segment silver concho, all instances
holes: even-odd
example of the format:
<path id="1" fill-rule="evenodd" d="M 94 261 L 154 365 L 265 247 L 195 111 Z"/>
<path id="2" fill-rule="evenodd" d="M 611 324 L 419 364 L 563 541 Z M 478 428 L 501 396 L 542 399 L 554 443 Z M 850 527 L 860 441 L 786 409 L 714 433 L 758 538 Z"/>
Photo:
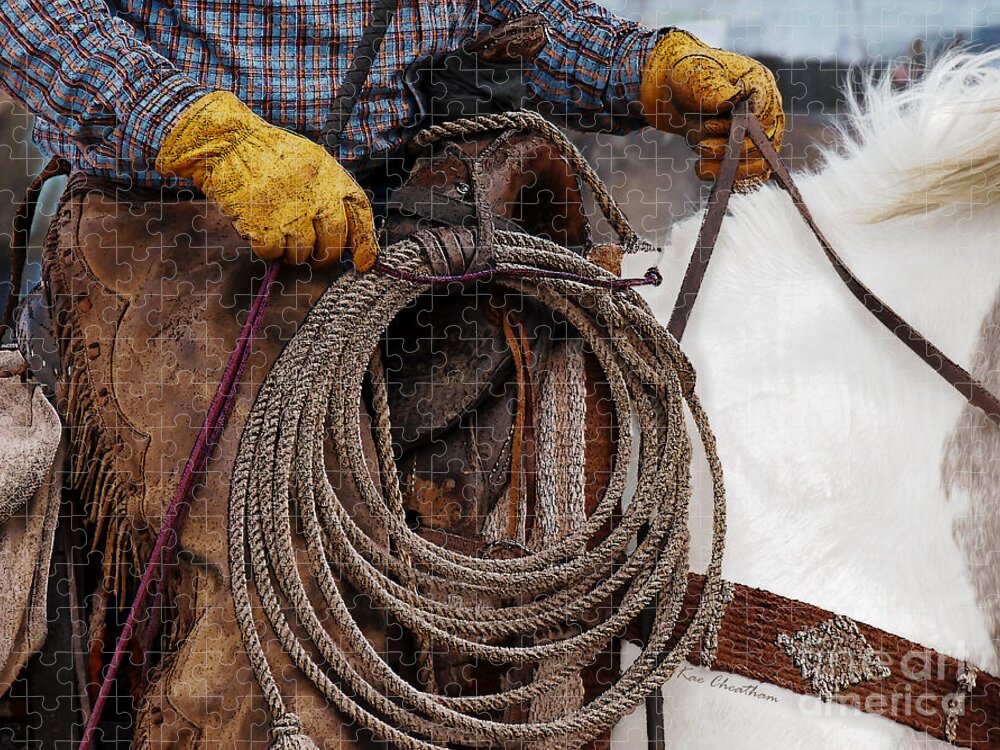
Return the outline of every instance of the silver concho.
<path id="1" fill-rule="evenodd" d="M 889 676 L 891 672 L 879 659 L 877 652 L 871 647 L 859 631 L 856 623 L 848 617 L 838 615 L 806 630 L 798 631 L 793 635 L 779 634 L 776 642 L 790 657 L 812 689 L 824 702 L 828 701 L 843 688 L 863 681 L 880 680 Z"/>

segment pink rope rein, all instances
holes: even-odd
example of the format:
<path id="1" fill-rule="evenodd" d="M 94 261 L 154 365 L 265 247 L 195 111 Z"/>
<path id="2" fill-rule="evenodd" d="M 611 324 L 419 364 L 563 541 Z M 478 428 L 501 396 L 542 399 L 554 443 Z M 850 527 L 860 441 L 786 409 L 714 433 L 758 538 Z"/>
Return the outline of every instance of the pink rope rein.
<path id="1" fill-rule="evenodd" d="M 431 284 L 465 283 L 482 280 L 489 281 L 495 278 L 514 278 L 567 280 L 593 287 L 607 289 L 614 291 L 645 285 L 659 286 L 663 279 L 657 267 L 650 267 L 642 277 L 603 279 L 565 271 L 528 268 L 515 268 L 501 269 L 491 268 L 454 275 L 440 275 L 418 274 L 398 269 L 377 261 L 373 269 L 379 273 L 395 278 L 416 283 Z"/>
<path id="2" fill-rule="evenodd" d="M 255 297 L 220 381 L 176 489 L 171 499 L 121 633 L 119 637 L 110 663 L 104 675 L 98 696 L 88 717 L 79 750 L 90 750 L 102 711 L 123 658 L 134 633 L 139 614 L 144 607 L 155 572 L 164 556 L 169 556 L 177 541 L 178 532 L 189 507 L 188 501 L 196 479 L 204 470 L 209 456 L 221 435 L 235 401 L 235 396 L 250 353 L 252 343 L 258 331 L 271 296 L 272 285 L 278 273 L 279 263 L 273 262 L 268 265 L 262 284 Z"/>

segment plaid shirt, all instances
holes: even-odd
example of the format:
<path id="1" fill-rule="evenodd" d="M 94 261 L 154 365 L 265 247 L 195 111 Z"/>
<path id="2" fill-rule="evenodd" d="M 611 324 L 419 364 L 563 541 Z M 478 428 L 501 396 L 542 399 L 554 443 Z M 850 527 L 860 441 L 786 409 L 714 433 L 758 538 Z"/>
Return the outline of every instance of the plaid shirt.
<path id="1" fill-rule="evenodd" d="M 263 119 L 317 140 L 338 83 L 342 80 L 370 13 L 374 0 L 0 0 L 0 83 L 36 115 L 33 139 L 44 153 L 62 155 L 83 170 L 108 178 L 155 186 L 161 178 L 151 169 L 158 147 L 182 110 L 199 96 L 217 89 L 232 91 Z M 426 54 L 453 49 L 461 40 L 519 14 L 539 11 L 550 22 L 550 39 L 527 80 L 535 101 L 550 103 L 556 110 L 589 118 L 595 127 L 622 133 L 642 126 L 643 121 L 622 105 L 637 100 L 640 71 L 657 32 L 615 16 L 589 0 L 402 0 L 349 124 L 338 157 L 348 162 L 392 149 L 404 137 L 415 106 L 401 84 L 405 65 Z"/>

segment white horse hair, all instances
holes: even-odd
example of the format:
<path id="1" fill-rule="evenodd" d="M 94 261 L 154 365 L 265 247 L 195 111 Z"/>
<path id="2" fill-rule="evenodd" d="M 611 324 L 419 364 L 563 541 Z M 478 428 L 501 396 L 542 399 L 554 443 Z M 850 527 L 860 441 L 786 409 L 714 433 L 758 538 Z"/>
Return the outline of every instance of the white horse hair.
<path id="1" fill-rule="evenodd" d="M 698 372 L 698 387 L 718 439 L 728 494 L 728 530 L 724 574 L 728 580 L 766 589 L 852 617 L 996 673 L 1000 660 L 1000 431 L 964 403 L 964 399 L 875 320 L 845 289 L 783 191 L 772 183 L 748 195 L 735 196 L 683 343 Z M 820 226 L 862 280 L 949 355 L 1000 389 L 1000 52 L 986 55 L 953 54 L 940 60 L 919 83 L 902 92 L 869 80 L 851 113 L 840 149 L 826 151 L 824 167 L 796 179 Z M 729 675 L 727 688 L 754 685 L 742 693 L 726 690 L 716 674 L 689 666 L 666 685 L 667 735 L 672 748 L 894 748 L 938 745 L 927 736 L 874 715 Z M 698 231 L 698 216 L 677 225 L 660 268 L 667 282 L 645 294 L 660 320 L 666 323 Z M 616 729 L 616 746 L 641 748 L 641 715 Z M 711 523 L 706 485 L 693 511 L 694 526 L 707 535 Z M 649 256 L 628 260 L 626 274 L 641 273 Z"/>

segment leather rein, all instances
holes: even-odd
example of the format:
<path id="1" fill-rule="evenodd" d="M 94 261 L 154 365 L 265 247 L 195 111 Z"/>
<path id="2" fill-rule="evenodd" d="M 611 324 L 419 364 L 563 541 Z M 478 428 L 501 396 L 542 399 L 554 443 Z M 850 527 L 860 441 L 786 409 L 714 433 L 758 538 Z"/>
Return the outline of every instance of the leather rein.
<path id="1" fill-rule="evenodd" d="M 730 198 L 735 188 L 740 149 L 744 137 L 748 136 L 771 170 L 774 179 L 788 194 L 799 213 L 821 246 L 825 255 L 849 291 L 869 312 L 924 362 L 956 389 L 972 405 L 982 410 L 991 421 L 1000 426 L 1000 400 L 981 383 L 905 320 L 859 279 L 834 249 L 817 224 L 787 169 L 745 101 L 734 110 L 729 140 L 718 178 L 713 185 L 704 219 L 667 328 L 678 341 L 682 338 L 714 250 Z"/>

